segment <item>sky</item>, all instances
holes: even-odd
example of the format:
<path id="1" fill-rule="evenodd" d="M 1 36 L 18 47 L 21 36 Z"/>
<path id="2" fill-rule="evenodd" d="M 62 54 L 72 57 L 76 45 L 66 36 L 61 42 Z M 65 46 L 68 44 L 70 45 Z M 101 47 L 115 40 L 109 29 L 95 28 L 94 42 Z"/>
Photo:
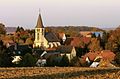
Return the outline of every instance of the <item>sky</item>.
<path id="1" fill-rule="evenodd" d="M 42 16 L 44 26 L 90 26 L 106 28 L 112 27 L 116 27 L 120 25 L 120 0 L 0 0 L 0 22 L 4 23 L 6 26 L 7 27 L 14 27 L 21 26 L 25 28 L 35 28 L 39 12 L 39 8 Z"/>

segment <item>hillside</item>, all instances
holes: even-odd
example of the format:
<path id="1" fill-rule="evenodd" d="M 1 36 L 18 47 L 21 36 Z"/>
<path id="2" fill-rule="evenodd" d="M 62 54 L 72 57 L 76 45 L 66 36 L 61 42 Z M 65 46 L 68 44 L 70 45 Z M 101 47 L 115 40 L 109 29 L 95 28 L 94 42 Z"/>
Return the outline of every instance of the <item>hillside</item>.
<path id="1" fill-rule="evenodd" d="M 107 31 L 114 30 L 117 28 L 100 28 Z"/>
<path id="2" fill-rule="evenodd" d="M 5 27 L 6 29 L 7 34 L 8 33 L 12 33 L 16 31 L 17 28 L 15 27 Z"/>
<path id="3" fill-rule="evenodd" d="M 71 36 L 75 36 L 79 35 L 79 32 L 82 31 L 104 31 L 102 29 L 95 27 L 81 26 L 48 26 L 47 28 L 46 26 L 46 31 L 51 31 L 57 33 L 63 32 L 66 33 L 66 34 Z"/>
<path id="4" fill-rule="evenodd" d="M 46 28 L 50 28 L 55 31 L 57 31 L 55 30 L 61 31 L 74 30 L 79 32 L 80 31 L 104 31 L 102 29 L 95 27 L 82 26 L 49 26 Z"/>

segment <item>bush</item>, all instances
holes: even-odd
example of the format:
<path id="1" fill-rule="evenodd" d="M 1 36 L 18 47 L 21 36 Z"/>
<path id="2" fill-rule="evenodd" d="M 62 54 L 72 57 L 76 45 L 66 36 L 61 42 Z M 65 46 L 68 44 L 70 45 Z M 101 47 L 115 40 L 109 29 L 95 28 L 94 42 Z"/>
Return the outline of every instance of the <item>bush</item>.
<path id="1" fill-rule="evenodd" d="M 11 60 L 12 60 L 10 56 L 8 54 L 6 48 L 3 44 L 3 42 L 4 41 L 0 40 L 0 67 L 8 67 L 12 66 L 12 64 Z"/>
<path id="2" fill-rule="evenodd" d="M 36 65 L 36 63 L 37 59 L 33 57 L 30 53 L 28 53 L 23 56 L 23 60 L 21 61 L 20 66 L 28 67 L 32 67 Z"/>
<path id="3" fill-rule="evenodd" d="M 12 62 L 10 61 L 12 61 L 10 57 L 9 58 L 8 54 L 5 53 L 1 55 L 0 58 L 0 67 L 11 67 L 12 66 Z"/>
<path id="4" fill-rule="evenodd" d="M 51 55 L 49 58 L 48 57 L 46 63 L 48 64 L 45 66 L 53 66 L 51 67 L 56 66 L 60 66 L 60 64 L 61 56 L 59 56 Z"/>
<path id="5" fill-rule="evenodd" d="M 49 67 L 54 66 L 53 60 L 54 58 L 54 56 L 49 56 L 46 61 L 46 66 L 51 66 Z"/>
<path id="6" fill-rule="evenodd" d="M 64 54 L 60 62 L 60 66 L 65 67 L 69 66 L 69 60 L 67 56 L 66 57 L 66 53 L 65 56 Z"/>
<path id="7" fill-rule="evenodd" d="M 80 59 L 79 57 L 74 57 L 70 62 L 70 66 L 79 67 L 81 66 Z"/>
<path id="8" fill-rule="evenodd" d="M 120 65 L 120 52 L 117 52 L 116 54 L 115 61 L 119 67 Z"/>

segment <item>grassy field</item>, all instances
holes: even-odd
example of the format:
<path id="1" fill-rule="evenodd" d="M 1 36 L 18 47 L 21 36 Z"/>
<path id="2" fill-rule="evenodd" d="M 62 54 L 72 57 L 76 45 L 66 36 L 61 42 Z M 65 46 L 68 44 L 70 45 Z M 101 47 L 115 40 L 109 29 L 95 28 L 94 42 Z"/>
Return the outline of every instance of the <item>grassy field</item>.
<path id="1" fill-rule="evenodd" d="M 22 67 L 18 68 L 0 68 L 0 78 L 3 79 L 120 79 L 120 68 L 90 68 L 74 67 Z"/>

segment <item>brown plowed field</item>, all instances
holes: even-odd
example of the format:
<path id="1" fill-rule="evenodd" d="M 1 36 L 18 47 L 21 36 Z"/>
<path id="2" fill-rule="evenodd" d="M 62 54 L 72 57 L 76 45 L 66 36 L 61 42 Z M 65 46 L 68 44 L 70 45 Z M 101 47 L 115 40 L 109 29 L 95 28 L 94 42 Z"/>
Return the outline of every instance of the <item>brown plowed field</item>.
<path id="1" fill-rule="evenodd" d="M 0 78 L 3 79 L 120 79 L 120 68 L 90 68 L 74 67 L 22 67 L 18 68 L 0 68 Z"/>

